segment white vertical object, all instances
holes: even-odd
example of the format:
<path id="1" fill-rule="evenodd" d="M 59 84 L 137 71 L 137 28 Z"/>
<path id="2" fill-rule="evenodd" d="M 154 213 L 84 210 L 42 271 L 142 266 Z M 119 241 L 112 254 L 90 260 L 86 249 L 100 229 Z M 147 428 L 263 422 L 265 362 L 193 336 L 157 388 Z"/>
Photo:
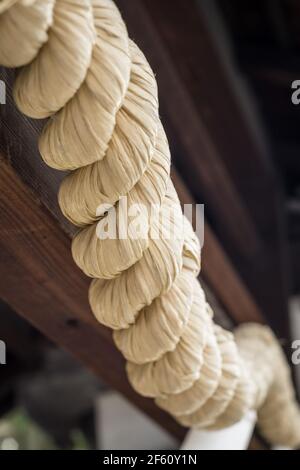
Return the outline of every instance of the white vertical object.
<path id="1" fill-rule="evenodd" d="M 255 411 L 250 411 L 242 420 L 232 426 L 221 430 L 213 431 L 208 431 L 193 429 L 189 431 L 181 447 L 181 450 L 245 450 L 248 448 L 250 440 L 252 436 L 257 417 Z"/>

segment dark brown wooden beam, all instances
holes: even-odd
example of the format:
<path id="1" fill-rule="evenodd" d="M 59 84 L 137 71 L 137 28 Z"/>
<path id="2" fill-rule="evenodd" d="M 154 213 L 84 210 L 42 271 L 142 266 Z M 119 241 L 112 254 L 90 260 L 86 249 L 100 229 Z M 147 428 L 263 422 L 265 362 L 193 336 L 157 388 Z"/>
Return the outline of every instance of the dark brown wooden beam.
<path id="1" fill-rule="evenodd" d="M 225 252 L 218 241 L 208 223 L 206 221 L 204 235 L 204 244 L 201 257 L 202 263 L 201 276 L 208 284 L 221 304 L 222 304 L 230 318 L 237 324 L 247 322 L 257 322 L 261 323 L 265 321 L 262 313 L 251 295 L 237 273 Z M 182 205 L 187 204 L 195 204 L 194 199 L 175 169 L 172 170 L 172 179 L 176 188 Z"/>

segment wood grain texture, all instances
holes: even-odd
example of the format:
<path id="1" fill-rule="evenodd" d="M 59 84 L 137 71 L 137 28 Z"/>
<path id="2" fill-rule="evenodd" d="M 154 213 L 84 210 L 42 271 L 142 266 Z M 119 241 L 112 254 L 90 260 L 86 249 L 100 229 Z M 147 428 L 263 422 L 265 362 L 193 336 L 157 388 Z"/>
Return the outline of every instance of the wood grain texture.
<path id="1" fill-rule="evenodd" d="M 215 294 L 220 303 L 223 305 L 227 313 L 235 324 L 247 322 L 254 322 L 263 323 L 265 322 L 263 314 L 253 298 L 235 270 L 233 265 L 220 244 L 206 220 L 204 230 L 204 246 L 202 251 L 201 262 L 202 264 L 200 276 L 204 279 Z M 178 193 L 181 204 L 195 204 L 194 198 L 174 168 L 172 171 L 172 179 Z"/>

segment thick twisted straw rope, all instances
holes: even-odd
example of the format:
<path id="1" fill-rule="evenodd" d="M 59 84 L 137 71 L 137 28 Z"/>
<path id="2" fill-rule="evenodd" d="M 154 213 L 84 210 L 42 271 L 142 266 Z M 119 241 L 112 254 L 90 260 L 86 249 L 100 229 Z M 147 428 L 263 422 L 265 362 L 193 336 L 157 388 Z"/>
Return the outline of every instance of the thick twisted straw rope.
<path id="1" fill-rule="evenodd" d="M 183 425 L 210 428 L 221 428 L 238 421 L 248 409 L 258 409 L 259 424 L 263 433 L 271 442 L 294 446 L 300 445 L 300 419 L 288 368 L 281 349 L 271 331 L 266 327 L 252 324 L 238 327 L 234 335 L 213 324 L 212 314 L 197 278 L 200 267 L 200 250 L 198 242 L 187 219 L 182 225 L 182 215 L 176 192 L 169 177 L 170 163 L 169 147 L 159 118 L 156 82 L 153 73 L 141 51 L 128 37 L 126 28 L 112 0 L 3 0 L 0 7 L 0 64 L 10 67 L 23 66 L 18 75 L 13 95 L 20 110 L 34 118 L 50 117 L 41 136 L 39 145 L 41 154 L 46 163 L 55 168 L 74 170 L 64 180 L 59 193 L 60 206 L 66 217 L 81 228 L 73 240 L 72 249 L 75 261 L 86 274 L 94 278 L 89 293 L 92 310 L 99 321 L 113 329 L 115 342 L 127 360 L 128 377 L 134 388 L 143 395 L 154 398 L 158 405 L 169 412 Z M 153 204 L 159 205 L 159 217 L 153 222 L 146 213 L 140 219 L 145 232 L 138 238 L 100 239 L 96 233 L 97 221 L 104 226 L 113 209 L 98 209 L 101 204 L 114 205 L 121 220 L 124 215 L 119 197 L 127 194 L 129 206 L 140 202 L 148 209 Z M 171 225 L 176 237 L 167 237 L 167 213 L 172 208 Z"/>

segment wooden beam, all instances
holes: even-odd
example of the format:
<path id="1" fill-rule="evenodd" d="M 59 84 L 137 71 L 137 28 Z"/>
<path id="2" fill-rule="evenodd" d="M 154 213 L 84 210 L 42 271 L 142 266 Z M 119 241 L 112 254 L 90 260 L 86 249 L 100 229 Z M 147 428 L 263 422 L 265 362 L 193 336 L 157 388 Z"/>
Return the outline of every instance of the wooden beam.
<path id="1" fill-rule="evenodd" d="M 255 322 L 264 323 L 264 317 L 256 303 L 237 273 L 225 252 L 211 229 L 209 224 L 205 221 L 204 246 L 202 252 L 202 266 L 201 275 L 211 288 L 217 298 L 224 307 L 227 313 L 236 324 L 247 322 Z M 194 199 L 175 169 L 172 170 L 172 179 L 176 188 L 182 205 L 187 204 L 195 204 Z"/>

